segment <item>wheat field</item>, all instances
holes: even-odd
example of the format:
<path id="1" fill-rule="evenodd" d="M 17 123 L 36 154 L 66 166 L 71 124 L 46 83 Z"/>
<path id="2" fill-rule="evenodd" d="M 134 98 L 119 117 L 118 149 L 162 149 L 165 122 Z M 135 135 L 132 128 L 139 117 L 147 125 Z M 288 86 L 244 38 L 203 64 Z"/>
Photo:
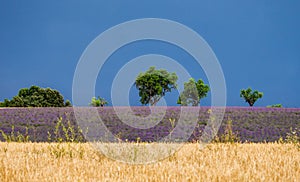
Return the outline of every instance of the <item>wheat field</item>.
<path id="1" fill-rule="evenodd" d="M 200 151 L 199 144 L 194 143 L 184 145 L 180 150 L 170 157 L 154 163 L 145 165 L 133 165 L 115 161 L 104 156 L 95 151 L 91 145 L 82 143 L 64 143 L 60 144 L 54 143 L 6 143 L 0 143 L 0 181 L 103 181 L 300 181 L 300 153 L 299 146 L 292 144 L 266 143 L 256 144 L 252 143 L 248 144 L 210 144 Z"/>

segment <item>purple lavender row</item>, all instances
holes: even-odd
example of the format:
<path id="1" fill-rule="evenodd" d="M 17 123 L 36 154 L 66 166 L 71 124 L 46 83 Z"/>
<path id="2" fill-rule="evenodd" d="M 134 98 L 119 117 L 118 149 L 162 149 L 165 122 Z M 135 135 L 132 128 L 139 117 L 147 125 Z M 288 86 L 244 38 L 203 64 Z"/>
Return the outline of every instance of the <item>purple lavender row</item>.
<path id="1" fill-rule="evenodd" d="M 222 125 L 219 131 L 219 136 L 224 132 L 227 119 L 228 120 L 232 120 L 232 128 L 235 133 L 237 133 L 242 142 L 248 141 L 253 142 L 270 142 L 277 141 L 280 137 L 284 138 L 291 128 L 300 128 L 300 108 L 277 108 L 243 107 L 227 107 Z M 0 129 L 7 133 L 11 132 L 12 124 L 15 128 L 15 133 L 19 131 L 20 133 L 24 134 L 27 126 L 30 140 L 39 142 L 48 141 L 47 134 L 48 131 L 53 134 L 59 117 L 62 117 L 62 123 L 66 126 L 68 121 L 77 128 L 77 126 L 73 108 L 70 107 L 66 108 L 0 108 Z M 167 136 L 173 128 L 169 120 L 171 118 L 177 121 L 180 116 L 180 107 L 168 107 L 165 115 L 162 120 L 155 126 L 148 129 L 137 129 L 122 122 L 115 112 L 112 107 L 106 107 L 102 108 L 97 108 L 98 113 L 108 130 L 116 136 L 123 140 L 134 141 L 138 138 L 142 141 L 157 141 Z M 211 107 L 200 107 L 199 112 L 198 123 L 189 140 L 190 141 L 198 140 L 201 135 L 202 131 L 209 120 L 209 116 L 208 111 Z M 138 116 L 145 117 L 152 113 L 148 107 L 131 107 L 134 114 Z M 126 114 L 128 107 L 123 107 L 125 112 L 121 114 L 127 115 Z M 122 110 L 122 106 L 118 108 Z M 1 135 L 0 139 L 3 140 Z"/>

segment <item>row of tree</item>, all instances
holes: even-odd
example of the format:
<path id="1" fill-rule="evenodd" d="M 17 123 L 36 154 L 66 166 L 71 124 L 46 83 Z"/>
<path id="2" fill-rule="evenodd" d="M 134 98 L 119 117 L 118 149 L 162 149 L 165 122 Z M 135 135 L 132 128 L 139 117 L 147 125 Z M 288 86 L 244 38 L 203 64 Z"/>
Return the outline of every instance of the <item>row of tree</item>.
<path id="1" fill-rule="evenodd" d="M 172 92 L 172 89 L 177 89 L 177 85 L 176 82 L 178 78 L 176 73 L 170 73 L 165 70 L 161 69 L 156 71 L 155 67 L 150 67 L 149 70 L 144 73 L 140 73 L 136 79 L 135 84 L 139 91 L 140 101 L 143 105 L 149 104 L 153 106 L 168 92 Z M 190 78 L 189 81 L 184 83 L 184 89 L 178 98 L 177 103 L 183 106 L 187 106 L 189 105 L 194 106 L 198 106 L 202 98 L 206 97 L 208 92 L 210 91 L 210 87 L 204 83 L 200 78 L 197 82 L 194 78 Z M 253 106 L 256 101 L 263 96 L 263 92 L 254 91 L 250 88 L 241 90 L 240 95 L 250 106 Z"/>
<path id="2" fill-rule="evenodd" d="M 150 67 L 147 71 L 138 75 L 135 81 L 135 87 L 139 90 L 140 102 L 144 105 L 150 104 L 151 106 L 155 106 L 160 99 L 165 96 L 165 94 L 177 88 L 177 83 L 178 77 L 175 72 L 170 73 L 163 69 L 156 70 L 155 67 Z M 23 88 L 19 90 L 18 95 L 12 98 L 11 100 L 5 99 L 4 102 L 0 102 L 0 107 L 64 107 L 71 106 L 71 103 L 68 99 L 65 103 L 63 96 L 56 90 L 49 88 L 41 88 L 37 86 L 32 86 L 29 88 Z M 177 103 L 183 106 L 198 106 L 202 98 L 206 97 L 209 91 L 210 91 L 210 87 L 206 84 L 200 78 L 197 82 L 194 78 L 190 78 L 187 82 L 184 83 L 184 90 L 180 94 Z M 263 92 L 253 91 L 249 88 L 241 91 L 240 96 L 252 107 L 256 101 L 263 96 Z M 93 97 L 90 104 L 92 106 L 98 107 L 102 107 L 108 104 L 108 103 L 104 98 L 98 97 L 99 98 Z"/>

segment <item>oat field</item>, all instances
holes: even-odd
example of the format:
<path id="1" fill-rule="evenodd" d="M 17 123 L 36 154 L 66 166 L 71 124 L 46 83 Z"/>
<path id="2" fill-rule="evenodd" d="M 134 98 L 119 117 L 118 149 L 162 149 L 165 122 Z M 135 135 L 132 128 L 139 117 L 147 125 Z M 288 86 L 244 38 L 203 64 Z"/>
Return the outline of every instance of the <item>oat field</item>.
<path id="1" fill-rule="evenodd" d="M 267 143 L 256 143 L 210 144 L 203 149 L 199 150 L 199 144 L 191 143 L 184 145 L 180 150 L 170 157 L 154 163 L 145 165 L 133 165 L 115 161 L 108 158 L 94 150 L 89 144 L 85 143 L 13 143 L 1 142 L 0 147 L 0 181 L 75 181 L 300 181 L 300 150 L 299 145 L 293 144 Z"/>

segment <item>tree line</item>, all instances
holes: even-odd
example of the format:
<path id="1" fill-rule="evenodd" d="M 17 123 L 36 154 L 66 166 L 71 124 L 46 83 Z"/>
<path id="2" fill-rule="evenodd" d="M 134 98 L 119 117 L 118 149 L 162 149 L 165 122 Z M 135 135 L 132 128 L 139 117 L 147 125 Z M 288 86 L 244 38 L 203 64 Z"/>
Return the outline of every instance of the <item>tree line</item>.
<path id="1" fill-rule="evenodd" d="M 163 97 L 169 92 L 178 88 L 177 82 L 178 78 L 175 72 L 171 73 L 166 70 L 162 69 L 155 69 L 155 67 L 150 67 L 147 71 L 138 75 L 135 81 L 135 85 L 138 90 L 141 104 L 146 105 L 155 106 L 159 101 Z M 43 88 L 36 86 L 32 86 L 29 88 L 23 88 L 19 90 L 18 95 L 14 96 L 11 100 L 6 99 L 2 102 L 0 102 L 0 107 L 65 107 L 72 106 L 71 102 L 68 100 L 65 101 L 62 95 L 56 90 L 49 88 Z M 194 78 L 190 78 L 187 82 L 184 83 L 184 89 L 179 95 L 177 102 L 179 104 L 182 106 L 198 106 L 201 99 L 206 97 L 210 89 L 209 85 L 205 84 L 202 79 L 196 81 Z M 253 106 L 255 102 L 263 96 L 263 93 L 256 90 L 252 91 L 252 88 L 242 89 L 240 92 L 240 97 L 244 99 L 249 105 L 249 106 Z M 100 97 L 93 97 L 89 105 L 96 107 L 102 107 L 108 104 L 108 103 L 104 98 Z M 277 103 L 276 107 L 282 106 Z"/>
<path id="2" fill-rule="evenodd" d="M 170 73 L 163 69 L 157 70 L 153 67 L 151 67 L 144 73 L 140 73 L 136 79 L 135 83 L 136 87 L 139 91 L 140 101 L 143 105 L 149 104 L 154 107 L 158 101 L 168 92 L 170 92 L 175 89 L 177 89 L 177 85 L 176 82 L 178 78 L 175 72 Z M 205 84 L 202 79 L 196 81 L 194 78 L 190 78 L 187 82 L 184 83 L 184 90 L 180 94 L 177 103 L 183 106 L 198 106 L 202 98 L 206 97 L 210 89 L 209 85 Z M 253 106 L 256 101 L 263 96 L 263 93 L 256 90 L 254 91 L 250 88 L 246 89 L 242 89 L 240 92 L 240 96 L 250 105 L 248 106 Z"/>

